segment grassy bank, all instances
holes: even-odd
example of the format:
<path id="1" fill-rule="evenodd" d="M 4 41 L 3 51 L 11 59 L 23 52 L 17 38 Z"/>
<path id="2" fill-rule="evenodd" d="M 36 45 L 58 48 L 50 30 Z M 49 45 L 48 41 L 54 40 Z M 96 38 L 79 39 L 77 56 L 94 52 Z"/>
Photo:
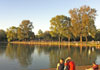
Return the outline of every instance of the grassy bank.
<path id="1" fill-rule="evenodd" d="M 24 44 L 37 45 L 49 45 L 53 46 L 51 45 L 57 46 L 55 45 L 59 46 L 57 45 L 65 46 L 69 45 L 74 46 L 91 46 L 89 47 L 93 46 L 100 47 L 100 42 L 99 41 L 87 42 L 88 43 L 84 42 L 82 44 L 79 42 L 73 42 L 67 43 L 69 42 L 64 41 L 60 43 L 56 41 L 20 41 L 22 42 L 18 41 L 14 41 L 9 43 L 18 44 Z"/>

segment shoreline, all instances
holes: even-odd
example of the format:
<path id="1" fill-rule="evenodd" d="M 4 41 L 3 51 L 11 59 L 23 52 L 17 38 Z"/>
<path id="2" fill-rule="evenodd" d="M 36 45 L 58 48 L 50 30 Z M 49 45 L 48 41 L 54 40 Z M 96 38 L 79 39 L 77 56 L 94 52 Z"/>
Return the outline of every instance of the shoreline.
<path id="1" fill-rule="evenodd" d="M 14 41 L 9 43 L 16 44 L 23 44 L 36 45 L 41 45 L 54 46 L 60 46 L 58 45 L 65 46 L 70 46 L 68 45 L 73 46 L 89 46 L 92 47 L 90 46 L 100 47 L 100 41 L 93 41 L 92 43 L 92 41 L 85 43 L 87 42 L 83 42 L 82 44 L 79 42 L 70 42 L 70 43 L 66 41 L 64 41 L 60 43 L 57 41 Z"/>
<path id="2" fill-rule="evenodd" d="M 76 66 L 76 70 L 84 70 L 88 69 L 92 67 L 92 65 L 87 65 L 89 66 Z M 42 70 L 56 70 L 56 68 L 50 68 L 48 69 L 39 69 Z M 97 70 L 100 70 L 100 66 L 99 64 L 99 69 Z"/>

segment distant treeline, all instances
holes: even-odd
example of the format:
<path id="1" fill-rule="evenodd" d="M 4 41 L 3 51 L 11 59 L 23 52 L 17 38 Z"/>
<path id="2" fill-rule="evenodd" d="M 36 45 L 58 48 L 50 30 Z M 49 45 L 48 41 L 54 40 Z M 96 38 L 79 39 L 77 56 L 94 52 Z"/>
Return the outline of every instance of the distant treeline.
<path id="1" fill-rule="evenodd" d="M 33 31 L 32 31 L 34 27 L 32 24 L 33 23 L 29 20 L 23 20 L 19 26 L 17 27 L 13 26 L 9 28 L 5 31 L 1 29 L 0 32 L 0 41 L 9 41 L 7 42 L 14 41 L 29 41 L 33 40 L 42 41 L 40 40 L 45 41 L 60 41 L 58 42 L 65 41 L 78 41 L 82 42 L 83 41 L 87 41 L 85 42 L 94 40 L 96 41 L 100 41 L 100 29 L 96 29 L 95 23 L 96 15 L 96 10 L 93 8 L 88 7 L 90 6 L 81 6 L 83 7 L 71 9 L 69 12 L 70 16 L 71 17 L 69 17 L 62 15 L 58 15 L 52 18 L 51 17 L 50 24 L 51 22 L 50 30 L 48 31 L 43 32 L 41 29 L 39 30 L 37 35 L 35 35 Z M 45 26 L 40 26 L 43 27 Z"/>
<path id="2" fill-rule="evenodd" d="M 44 32 L 40 30 L 38 32 L 39 34 L 38 35 L 34 35 L 34 34 L 33 32 L 32 37 L 27 38 L 27 40 L 24 38 L 20 40 L 18 38 L 14 39 L 13 38 L 9 41 L 35 41 L 33 40 L 38 41 L 59 41 L 58 36 L 54 37 L 51 36 L 50 31 L 46 31 Z M 0 42 L 4 42 L 8 41 L 7 34 L 7 32 L 3 30 L 0 30 Z M 88 38 L 88 41 L 96 40 L 94 41 L 100 41 L 100 29 L 98 29 L 96 33 L 95 38 L 93 38 L 90 36 L 86 37 Z M 73 37 L 72 36 L 71 41 L 80 41 L 80 38 L 79 37 L 75 38 Z M 63 37 L 62 40 L 63 41 L 68 41 L 68 38 L 67 37 Z M 85 41 L 86 41 L 85 37 L 84 36 L 82 40 Z M 13 35 L 13 34 L 12 33 L 12 35 Z"/>

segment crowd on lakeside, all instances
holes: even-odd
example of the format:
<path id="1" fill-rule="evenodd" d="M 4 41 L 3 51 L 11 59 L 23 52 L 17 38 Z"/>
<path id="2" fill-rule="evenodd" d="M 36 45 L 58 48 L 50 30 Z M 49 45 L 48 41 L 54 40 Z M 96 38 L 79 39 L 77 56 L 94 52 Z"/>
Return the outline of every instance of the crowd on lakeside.
<path id="1" fill-rule="evenodd" d="M 57 63 L 57 67 L 56 70 L 76 70 L 76 66 L 74 62 L 74 60 L 73 62 L 71 57 L 69 57 L 65 59 L 65 62 L 63 58 L 61 58 L 58 64 Z M 94 62 L 92 63 L 92 67 L 88 69 L 85 70 L 99 70 L 99 66 Z"/>

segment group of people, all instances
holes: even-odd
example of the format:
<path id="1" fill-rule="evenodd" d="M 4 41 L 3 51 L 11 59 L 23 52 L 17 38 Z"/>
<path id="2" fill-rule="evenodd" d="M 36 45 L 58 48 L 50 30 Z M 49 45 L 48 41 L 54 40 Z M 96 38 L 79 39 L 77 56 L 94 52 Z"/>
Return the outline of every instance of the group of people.
<path id="1" fill-rule="evenodd" d="M 63 58 L 62 57 L 57 65 L 57 70 L 75 70 L 75 64 L 72 60 L 71 57 L 69 57 L 65 59 L 65 62 Z M 93 61 L 93 66 L 90 68 L 85 70 L 98 70 L 99 69 L 97 64 L 94 62 Z"/>
<path id="2" fill-rule="evenodd" d="M 71 59 L 71 57 L 69 57 L 65 59 L 65 61 L 65 63 L 63 58 L 61 58 L 59 63 L 57 65 L 57 70 L 75 70 L 75 64 Z"/>

